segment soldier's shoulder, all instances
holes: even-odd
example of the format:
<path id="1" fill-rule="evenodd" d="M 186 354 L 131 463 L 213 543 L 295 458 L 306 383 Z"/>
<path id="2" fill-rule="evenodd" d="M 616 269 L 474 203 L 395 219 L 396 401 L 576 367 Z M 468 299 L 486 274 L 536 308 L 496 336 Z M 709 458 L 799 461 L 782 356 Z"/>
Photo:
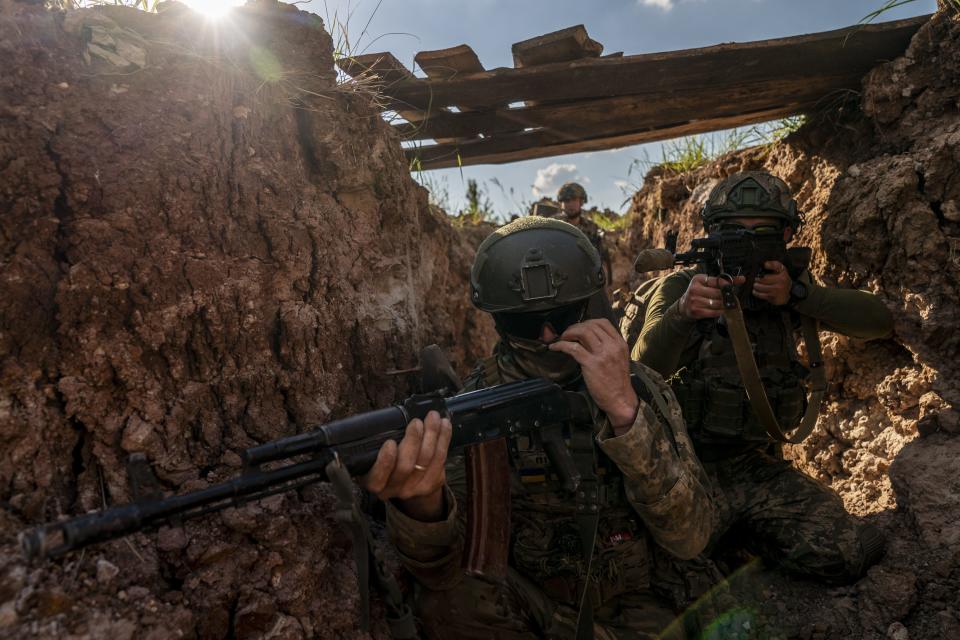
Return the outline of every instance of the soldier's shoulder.
<path id="1" fill-rule="evenodd" d="M 482 363 L 478 363 L 478 364 L 463 381 L 462 390 L 464 392 L 473 391 L 484 388 L 484 369 Z"/>
<path id="2" fill-rule="evenodd" d="M 698 273 L 697 269 L 691 268 L 688 268 L 679 270 L 667 275 L 663 280 L 690 282 L 693 278 Z"/>
<path id="3" fill-rule="evenodd" d="M 496 355 L 489 356 L 489 357 L 479 360 L 472 371 L 465 379 L 462 386 L 462 392 L 478 390 L 494 386 L 503 382 L 502 377 L 500 373 Z"/>
<path id="4" fill-rule="evenodd" d="M 653 287 L 654 291 L 674 292 L 676 294 L 682 294 L 686 290 L 693 278 L 698 272 L 694 269 L 683 269 L 669 274 L 658 279 L 658 282 Z"/>

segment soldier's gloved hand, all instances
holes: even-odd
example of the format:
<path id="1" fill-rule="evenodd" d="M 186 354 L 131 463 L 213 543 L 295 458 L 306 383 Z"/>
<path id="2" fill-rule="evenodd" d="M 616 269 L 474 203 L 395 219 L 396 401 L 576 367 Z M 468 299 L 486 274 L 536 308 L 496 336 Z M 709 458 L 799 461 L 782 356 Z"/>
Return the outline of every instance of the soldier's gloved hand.
<path id="1" fill-rule="evenodd" d="M 753 296 L 777 306 L 787 305 L 790 299 L 790 292 L 793 282 L 785 266 L 778 261 L 766 261 L 763 266 L 769 272 L 755 280 L 753 288 Z"/>
<path id="2" fill-rule="evenodd" d="M 639 405 L 639 401 L 630 381 L 629 362 L 629 348 L 624 339 L 607 319 L 592 319 L 569 327 L 560 335 L 558 340 L 548 345 L 550 350 L 563 352 L 574 358 L 579 364 L 589 393 L 598 406 L 607 416 L 616 435 L 620 435 L 633 425 Z"/>
<path id="3" fill-rule="evenodd" d="M 720 317 L 723 312 L 721 286 L 727 282 L 715 277 L 709 277 L 704 274 L 696 274 L 692 279 L 686 291 L 680 299 L 679 304 L 679 310 L 682 316 L 691 320 Z M 744 276 L 736 276 L 733 281 L 733 285 L 743 285 L 746 280 Z"/>
<path id="4" fill-rule="evenodd" d="M 443 518 L 444 506 L 445 465 L 452 432 L 450 420 L 431 410 L 424 421 L 415 418 L 407 426 L 404 436 L 399 445 L 391 439 L 382 445 L 373 467 L 360 480 L 361 485 L 382 500 L 397 499 L 399 508 L 412 518 L 422 521 L 437 521 Z"/>

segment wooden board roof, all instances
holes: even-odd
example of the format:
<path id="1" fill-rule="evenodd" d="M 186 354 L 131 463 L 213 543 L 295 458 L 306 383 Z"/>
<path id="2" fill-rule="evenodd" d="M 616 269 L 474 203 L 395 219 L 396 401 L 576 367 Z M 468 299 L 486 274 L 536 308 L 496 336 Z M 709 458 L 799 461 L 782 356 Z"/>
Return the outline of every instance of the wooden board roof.
<path id="1" fill-rule="evenodd" d="M 414 167 L 428 169 L 487 163 L 499 163 L 585 151 L 601 150 L 761 122 L 811 110 L 849 90 L 859 91 L 862 76 L 877 64 L 901 56 L 914 33 L 930 16 L 806 35 L 653 54 L 601 56 L 603 45 L 589 38 L 582 24 L 513 45 L 514 67 L 485 70 L 469 45 L 418 53 L 415 59 L 428 78 L 417 78 L 389 53 L 370 54 L 341 61 L 341 68 L 350 75 L 373 75 L 381 80 L 386 107 L 401 114 L 409 122 L 393 125 L 404 140 L 425 141 L 404 151 Z"/>

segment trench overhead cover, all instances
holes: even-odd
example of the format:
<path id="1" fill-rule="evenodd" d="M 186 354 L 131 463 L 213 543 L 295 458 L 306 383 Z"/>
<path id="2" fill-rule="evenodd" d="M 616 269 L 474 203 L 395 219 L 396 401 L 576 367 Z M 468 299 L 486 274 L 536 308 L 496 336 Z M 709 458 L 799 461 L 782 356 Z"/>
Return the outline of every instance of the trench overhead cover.
<path id="1" fill-rule="evenodd" d="M 928 15 L 894 22 L 863 25 L 815 34 L 660 53 L 625 56 L 621 53 L 602 55 L 603 45 L 591 39 L 582 24 L 512 45 L 514 67 L 486 70 L 469 45 L 418 53 L 414 59 L 427 78 L 417 77 L 389 53 L 366 54 L 341 60 L 338 64 L 347 75 L 375 83 L 382 90 L 383 110 L 395 112 L 407 122 L 392 125 L 406 143 L 405 152 L 413 168 L 430 169 L 488 163 L 501 163 L 577 152 L 601 150 L 761 122 L 810 111 L 842 98 L 846 92 L 860 90 L 861 79 L 873 66 L 900 56 Z"/>

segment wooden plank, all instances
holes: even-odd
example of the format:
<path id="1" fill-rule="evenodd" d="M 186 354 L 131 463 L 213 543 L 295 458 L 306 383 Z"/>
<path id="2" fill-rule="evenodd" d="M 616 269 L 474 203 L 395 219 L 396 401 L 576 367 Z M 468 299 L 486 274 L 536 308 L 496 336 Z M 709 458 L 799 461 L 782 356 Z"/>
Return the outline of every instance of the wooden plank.
<path id="1" fill-rule="evenodd" d="M 414 127 L 399 124 L 394 128 L 403 139 L 465 138 L 478 135 L 491 136 L 529 128 L 550 130 L 559 135 L 591 137 L 603 131 L 616 130 L 637 130 L 697 119 L 708 119 L 773 108 L 784 103 L 813 105 L 824 96 L 841 90 L 859 88 L 861 75 L 793 79 L 785 78 L 764 82 L 738 85 L 706 102 L 701 91 L 693 90 L 644 97 L 628 96 L 541 105 L 533 107 L 489 110 L 481 112 L 437 115 Z"/>
<path id="2" fill-rule="evenodd" d="M 571 27 L 512 44 L 512 51 L 515 68 L 523 68 L 552 63 L 565 62 L 585 58 L 596 58 L 602 53 L 603 45 L 589 37 L 583 24 Z"/>
<path id="3" fill-rule="evenodd" d="M 812 78 L 825 75 L 863 74 L 879 62 L 895 58 L 905 50 L 911 37 L 929 15 L 889 23 L 873 24 L 808 35 L 738 44 L 726 44 L 691 50 L 602 59 L 586 59 L 515 69 L 499 69 L 439 82 L 402 82 L 391 87 L 388 95 L 402 104 L 423 104 L 430 99 L 435 107 L 454 105 L 459 102 L 484 101 L 506 104 L 522 101 L 564 101 L 626 95 L 648 95 L 676 91 L 683 88 L 699 88 L 704 94 L 705 103 L 714 95 L 736 84 L 762 82 L 785 76 Z"/>
<path id="4" fill-rule="evenodd" d="M 423 70 L 429 78 L 436 80 L 449 80 L 458 76 L 485 71 L 484 68 L 475 52 L 468 45 L 465 44 L 446 49 L 418 52 L 413 59 Z"/>
<path id="5" fill-rule="evenodd" d="M 656 129 L 648 129 L 640 131 L 626 131 L 589 139 L 559 140 L 551 132 L 537 131 L 508 135 L 468 142 L 461 145 L 432 145 L 405 149 L 406 156 L 412 163 L 419 158 L 419 168 L 423 170 L 446 168 L 479 164 L 497 164 L 572 153 L 602 150 L 674 138 L 769 121 L 805 111 L 807 105 L 786 104 L 773 109 L 718 118 L 678 123 Z"/>
<path id="6" fill-rule="evenodd" d="M 419 52 L 413 58 L 430 79 L 437 80 L 448 80 L 461 75 L 483 72 L 484 68 L 475 52 L 467 44 L 445 49 Z M 476 138 L 478 133 L 473 133 L 462 136 L 453 137 L 445 136 L 430 136 L 442 144 L 457 141 Z M 478 108 L 489 108 L 496 105 L 475 103 L 457 103 L 456 107 L 462 112 L 468 112 Z M 415 125 L 412 127 L 415 131 L 419 126 Z M 407 135 L 405 139 L 411 138 Z"/>
<path id="7" fill-rule="evenodd" d="M 402 81 L 416 80 L 414 74 L 400 62 L 390 52 L 381 52 L 341 58 L 337 62 L 338 67 L 353 78 L 373 74 L 386 84 L 390 84 Z"/>

